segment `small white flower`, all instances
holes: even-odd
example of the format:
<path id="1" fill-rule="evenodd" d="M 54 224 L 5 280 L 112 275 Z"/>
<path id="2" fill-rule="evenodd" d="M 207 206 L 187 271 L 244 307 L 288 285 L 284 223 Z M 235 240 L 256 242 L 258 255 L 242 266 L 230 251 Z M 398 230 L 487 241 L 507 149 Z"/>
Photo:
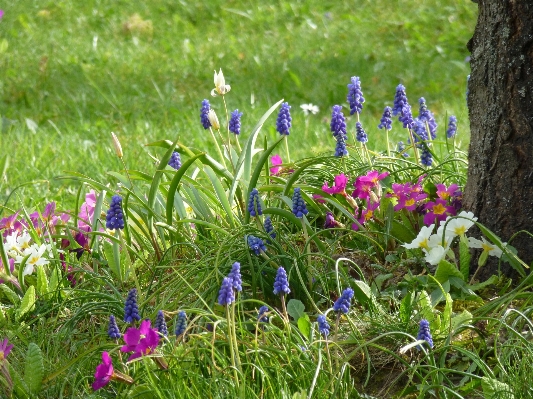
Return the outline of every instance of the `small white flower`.
<path id="1" fill-rule="evenodd" d="M 18 252 L 19 254 L 19 246 L 17 238 L 19 233 L 16 231 L 11 234 L 5 237 L 4 249 L 10 256 L 14 257 Z"/>
<path id="2" fill-rule="evenodd" d="M 220 129 L 220 126 L 218 118 L 214 110 L 212 109 L 210 109 L 208 113 L 208 118 L 213 128 L 213 129 L 218 130 Z"/>
<path id="3" fill-rule="evenodd" d="M 34 244 L 25 250 L 22 255 L 18 255 L 16 258 L 15 263 L 21 263 L 25 257 L 29 255 L 24 268 L 23 272 L 23 276 L 32 274 L 34 270 L 35 266 L 48 264 L 50 262 L 45 258 L 43 258 L 43 254 L 49 247 L 45 244 L 40 245 Z"/>
<path id="4" fill-rule="evenodd" d="M 307 116 L 311 113 L 313 114 L 317 114 L 319 111 L 319 107 L 310 103 L 308 104 L 304 104 L 300 105 L 303 111 L 305 116 Z"/>
<path id="5" fill-rule="evenodd" d="M 428 226 L 423 226 L 420 231 L 417 237 L 409 244 L 403 244 L 402 246 L 408 249 L 422 248 L 423 249 L 430 250 L 429 239 L 435 226 L 433 223 L 432 225 Z"/>
<path id="6" fill-rule="evenodd" d="M 17 238 L 17 243 L 20 251 L 23 251 L 30 247 L 30 245 L 31 237 L 28 232 L 24 232 L 22 235 Z"/>
<path id="7" fill-rule="evenodd" d="M 445 222 L 440 222 L 443 227 L 447 221 L 446 230 L 446 234 L 454 237 L 464 235 L 467 230 L 475 224 L 474 222 L 478 220 L 477 219 L 472 212 L 468 212 L 462 211 L 457 218 L 447 218 Z"/>
<path id="8" fill-rule="evenodd" d="M 425 254 L 426 252 L 425 260 L 432 265 L 438 265 L 442 259 L 444 259 L 445 256 L 449 248 L 445 248 L 440 245 L 438 245 L 428 250 L 430 251 L 424 250 Z"/>
<path id="9" fill-rule="evenodd" d="M 488 252 L 488 254 L 500 258 L 502 254 L 502 250 L 495 245 L 489 242 L 483 237 L 479 240 L 473 237 L 469 237 L 468 239 L 468 243 L 470 248 L 477 248 L 484 249 L 482 250 Z"/>
<path id="10" fill-rule="evenodd" d="M 215 87 L 211 92 L 211 96 L 223 95 L 227 93 L 231 90 L 230 86 L 225 84 L 225 79 L 221 69 L 220 70 L 218 74 L 217 73 L 215 69 L 214 76 L 214 81 Z"/>

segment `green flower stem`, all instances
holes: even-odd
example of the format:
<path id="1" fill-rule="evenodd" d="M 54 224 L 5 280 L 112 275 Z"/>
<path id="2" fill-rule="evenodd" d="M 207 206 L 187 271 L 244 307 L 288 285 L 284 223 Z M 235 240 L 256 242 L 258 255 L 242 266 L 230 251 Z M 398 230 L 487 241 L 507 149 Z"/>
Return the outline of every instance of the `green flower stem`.
<path id="1" fill-rule="evenodd" d="M 325 340 L 326 352 L 328 360 L 328 363 L 330 374 L 333 374 L 331 359 L 331 357 L 329 347 L 329 343 L 327 339 L 327 336 L 324 337 Z"/>
<path id="2" fill-rule="evenodd" d="M 239 381 L 236 362 L 235 351 L 234 342 L 232 337 L 233 333 L 233 329 L 232 324 L 233 324 L 233 320 L 231 316 L 231 307 L 226 305 L 226 314 L 228 329 L 228 337 L 229 341 L 230 353 L 232 365 L 236 385 L 239 386 Z"/>
<path id="3" fill-rule="evenodd" d="M 290 162 L 290 157 L 288 143 L 288 135 L 285 135 L 285 141 L 284 139 L 285 144 L 285 148 L 286 150 L 288 163 L 290 164 L 291 160 Z"/>
<path id="4" fill-rule="evenodd" d="M 280 297 L 282 306 L 282 310 L 284 318 L 284 322 L 288 324 L 289 320 L 288 315 L 286 308 L 285 300 L 285 296 L 283 293 L 279 295 L 281 296 Z"/>
<path id="5" fill-rule="evenodd" d="M 389 158 L 391 156 L 390 151 L 389 134 L 389 130 L 387 129 L 385 129 L 386 133 L 387 150 L 387 154 Z"/>
<path id="6" fill-rule="evenodd" d="M 120 246 L 118 242 L 114 241 L 113 242 L 113 256 L 114 260 L 117 270 L 118 277 L 121 284 L 123 283 L 123 272 L 121 267 L 120 256 Z M 120 229 L 115 229 L 115 237 L 121 242 L 121 238 Z"/>
<path id="7" fill-rule="evenodd" d="M 368 160 L 369 165 L 370 167 L 372 166 L 372 162 L 371 159 L 370 154 L 367 147 L 365 143 L 362 143 L 363 150 L 365 153 Z"/>
<path id="8" fill-rule="evenodd" d="M 413 147 L 414 151 L 415 159 L 417 166 L 419 163 L 419 156 L 417 147 L 416 147 L 413 134 L 412 129 L 408 129 L 410 138 L 411 139 L 411 143 Z"/>
<path id="9" fill-rule="evenodd" d="M 223 154 L 217 141 L 212 128 L 210 126 L 209 130 L 211 134 L 212 138 L 218 153 L 222 163 L 225 168 L 227 168 Z"/>
<path id="10" fill-rule="evenodd" d="M 308 253 L 307 262 L 307 273 L 309 288 L 309 290 L 312 290 L 312 283 L 313 285 L 312 278 L 311 268 L 312 259 L 310 251 L 310 245 L 308 245 L 309 241 L 309 236 L 307 232 L 307 222 L 306 224 L 307 219 L 306 218 L 304 214 L 301 220 L 303 235 L 304 235 L 306 250 L 307 255 Z"/>

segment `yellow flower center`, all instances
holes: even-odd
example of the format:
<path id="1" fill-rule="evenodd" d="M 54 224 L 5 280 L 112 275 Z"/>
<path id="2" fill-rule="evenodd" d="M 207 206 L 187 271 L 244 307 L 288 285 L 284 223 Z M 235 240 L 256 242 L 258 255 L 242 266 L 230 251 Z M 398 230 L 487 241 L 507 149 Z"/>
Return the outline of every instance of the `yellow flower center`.
<path id="1" fill-rule="evenodd" d="M 489 252 L 494 249 L 494 246 L 492 246 L 484 242 L 483 241 L 482 246 L 483 250 L 487 252 Z"/>
<path id="2" fill-rule="evenodd" d="M 440 198 L 447 200 L 450 196 L 451 195 L 447 192 L 442 192 L 439 194 Z"/>
<path id="3" fill-rule="evenodd" d="M 454 234 L 461 235 L 465 235 L 463 234 L 467 231 L 466 230 L 465 226 L 460 226 L 456 228 L 455 228 L 454 232 L 456 233 Z"/>
<path id="4" fill-rule="evenodd" d="M 405 203 L 406 206 L 412 206 L 415 202 L 415 200 L 411 198 L 411 199 L 406 200 Z"/>
<path id="5" fill-rule="evenodd" d="M 373 217 L 373 212 L 372 210 L 368 210 L 366 214 L 365 215 L 365 222 L 369 220 Z"/>
<path id="6" fill-rule="evenodd" d="M 427 238 L 424 239 L 424 240 L 419 243 L 419 247 L 425 249 L 429 251 L 429 242 Z"/>
<path id="7" fill-rule="evenodd" d="M 29 259 L 28 262 L 30 264 L 34 264 L 41 258 L 37 257 L 33 257 Z"/>
<path id="8" fill-rule="evenodd" d="M 438 204 L 433 207 L 433 213 L 437 215 L 440 215 L 445 213 L 446 212 L 446 208 L 442 204 Z"/>

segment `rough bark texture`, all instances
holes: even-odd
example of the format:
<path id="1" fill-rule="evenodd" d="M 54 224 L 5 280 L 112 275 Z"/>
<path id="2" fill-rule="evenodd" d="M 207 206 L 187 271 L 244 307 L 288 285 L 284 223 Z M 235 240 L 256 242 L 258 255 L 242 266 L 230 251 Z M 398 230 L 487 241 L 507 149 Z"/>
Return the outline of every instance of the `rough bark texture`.
<path id="1" fill-rule="evenodd" d="M 471 134 L 468 175 L 463 206 L 479 217 L 479 221 L 499 235 L 504 242 L 519 230 L 527 230 L 533 234 L 533 0 L 478 0 L 479 16 L 474 34 L 468 45 L 471 55 L 471 73 L 468 100 Z M 510 243 L 518 249 L 518 255 L 529 265 L 533 259 L 533 239 L 521 234 Z M 484 279 L 497 271 L 498 263 L 493 260 L 481 270 L 480 278 Z M 507 264 L 502 264 L 502 272 L 511 277 L 518 276 Z"/>

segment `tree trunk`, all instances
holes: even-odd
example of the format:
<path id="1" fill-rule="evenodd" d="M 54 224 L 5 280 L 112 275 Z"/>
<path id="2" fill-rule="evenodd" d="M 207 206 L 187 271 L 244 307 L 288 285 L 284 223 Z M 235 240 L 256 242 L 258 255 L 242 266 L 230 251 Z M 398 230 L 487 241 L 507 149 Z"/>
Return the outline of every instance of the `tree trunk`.
<path id="1" fill-rule="evenodd" d="M 479 16 L 474 34 L 468 45 L 471 55 L 471 75 L 469 83 L 468 105 L 470 121 L 471 138 L 468 156 L 469 162 L 468 175 L 464 198 L 464 207 L 478 216 L 480 222 L 496 233 L 505 243 L 515 233 L 523 229 L 533 233 L 533 0 L 478 0 Z M 525 234 L 520 234 L 510 242 L 518 251 L 518 256 L 529 265 L 533 259 L 533 239 Z M 480 279 L 485 279 L 498 271 L 498 260 L 492 259 L 479 273 Z M 510 277 L 517 277 L 515 271 L 507 264 L 502 263 L 501 272 Z"/>

